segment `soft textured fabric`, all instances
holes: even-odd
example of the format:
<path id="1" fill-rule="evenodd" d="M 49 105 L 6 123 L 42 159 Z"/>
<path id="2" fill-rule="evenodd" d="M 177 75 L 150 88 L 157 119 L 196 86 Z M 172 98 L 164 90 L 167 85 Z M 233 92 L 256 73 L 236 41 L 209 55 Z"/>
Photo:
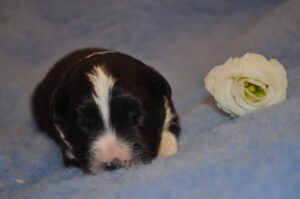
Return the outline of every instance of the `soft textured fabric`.
<path id="1" fill-rule="evenodd" d="M 215 0 L 161 1 L 157 0 L 141 1 L 137 0 L 97 1 L 58 0 L 44 1 L 1 0 L 0 5 L 0 172 L 0 198 L 144 198 L 244 198 L 255 199 L 299 198 L 300 194 L 300 27 L 300 2 L 279 0 Z M 54 63 L 65 54 L 75 49 L 94 46 L 117 50 L 133 56 L 154 67 L 168 79 L 173 89 L 173 97 L 182 123 L 182 133 L 180 137 L 179 152 L 175 157 L 168 159 L 158 158 L 150 164 L 121 170 L 90 175 L 85 174 L 76 168 L 64 168 L 59 147 L 37 128 L 30 113 L 30 97 L 34 88 Z M 203 79 L 211 68 L 222 63 L 232 56 L 241 56 L 246 52 L 254 52 L 262 54 L 269 58 L 278 58 L 285 66 L 288 74 L 289 86 L 287 100 L 277 105 L 254 112 L 239 118 L 231 118 L 216 108 L 216 104 L 204 87 Z"/>

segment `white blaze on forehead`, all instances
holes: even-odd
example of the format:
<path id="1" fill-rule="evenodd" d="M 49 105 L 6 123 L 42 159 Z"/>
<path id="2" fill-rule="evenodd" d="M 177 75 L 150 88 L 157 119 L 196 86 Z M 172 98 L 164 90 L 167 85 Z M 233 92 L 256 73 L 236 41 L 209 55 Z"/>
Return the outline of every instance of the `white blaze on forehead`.
<path id="1" fill-rule="evenodd" d="M 101 66 L 95 66 L 93 71 L 88 76 L 94 87 L 95 96 L 94 94 L 93 97 L 95 101 L 95 102 L 99 108 L 99 110 L 102 116 L 105 128 L 106 129 L 108 130 L 110 128 L 109 124 L 110 114 L 109 107 L 110 93 L 114 85 L 115 81 L 115 79 L 105 71 L 104 65 L 99 65 Z"/>
<path id="2" fill-rule="evenodd" d="M 105 71 L 105 65 L 98 65 L 100 66 L 95 66 L 94 70 L 88 75 L 89 79 L 93 85 L 95 94 L 93 96 L 94 100 L 97 105 L 102 117 L 104 125 L 104 130 L 103 134 L 99 135 L 92 144 L 90 150 L 92 155 L 92 159 L 90 163 L 91 170 L 96 172 L 102 169 L 101 166 L 104 163 L 108 163 L 116 159 L 117 159 L 123 162 L 128 162 L 131 157 L 131 153 L 129 147 L 123 142 L 118 139 L 114 130 L 111 126 L 110 119 L 110 105 L 111 91 L 114 85 L 116 80 L 109 73 Z"/>

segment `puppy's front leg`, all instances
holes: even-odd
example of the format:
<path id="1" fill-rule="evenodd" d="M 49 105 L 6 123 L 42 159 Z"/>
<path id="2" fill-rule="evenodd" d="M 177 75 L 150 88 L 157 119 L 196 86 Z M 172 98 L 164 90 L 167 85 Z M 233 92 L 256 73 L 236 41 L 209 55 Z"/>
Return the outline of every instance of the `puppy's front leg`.
<path id="1" fill-rule="evenodd" d="M 164 98 L 165 102 L 164 104 L 165 110 L 165 117 L 164 126 L 162 131 L 161 140 L 159 148 L 158 154 L 163 157 L 170 157 L 176 155 L 178 150 L 178 146 L 177 139 L 179 134 L 180 128 L 178 117 L 173 106 L 173 104 L 171 100 L 166 98 Z"/>

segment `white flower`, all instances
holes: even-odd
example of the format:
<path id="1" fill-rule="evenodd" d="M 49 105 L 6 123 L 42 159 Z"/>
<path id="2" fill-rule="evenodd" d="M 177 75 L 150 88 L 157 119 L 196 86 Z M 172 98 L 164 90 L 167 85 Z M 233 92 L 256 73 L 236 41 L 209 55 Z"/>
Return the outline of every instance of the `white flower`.
<path id="1" fill-rule="evenodd" d="M 264 56 L 253 53 L 247 53 L 240 58 L 231 58 L 227 60 L 225 64 L 217 66 L 211 70 L 205 78 L 205 87 L 213 96 L 217 102 L 219 107 L 233 116 L 241 116 L 251 111 L 278 103 L 286 99 L 286 94 L 288 85 L 287 74 L 282 64 L 275 59 L 267 60 Z"/>

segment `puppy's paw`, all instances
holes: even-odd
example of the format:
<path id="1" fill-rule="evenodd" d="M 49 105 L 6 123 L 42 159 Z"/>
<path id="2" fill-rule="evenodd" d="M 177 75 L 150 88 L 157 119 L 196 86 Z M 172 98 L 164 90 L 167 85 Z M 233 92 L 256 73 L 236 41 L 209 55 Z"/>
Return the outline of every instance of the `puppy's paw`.
<path id="1" fill-rule="evenodd" d="M 176 155 L 177 153 L 178 148 L 177 143 L 177 138 L 172 133 L 168 131 L 164 131 L 162 134 L 161 140 L 159 148 L 158 155 L 159 155 L 163 157 L 170 157 Z"/>

